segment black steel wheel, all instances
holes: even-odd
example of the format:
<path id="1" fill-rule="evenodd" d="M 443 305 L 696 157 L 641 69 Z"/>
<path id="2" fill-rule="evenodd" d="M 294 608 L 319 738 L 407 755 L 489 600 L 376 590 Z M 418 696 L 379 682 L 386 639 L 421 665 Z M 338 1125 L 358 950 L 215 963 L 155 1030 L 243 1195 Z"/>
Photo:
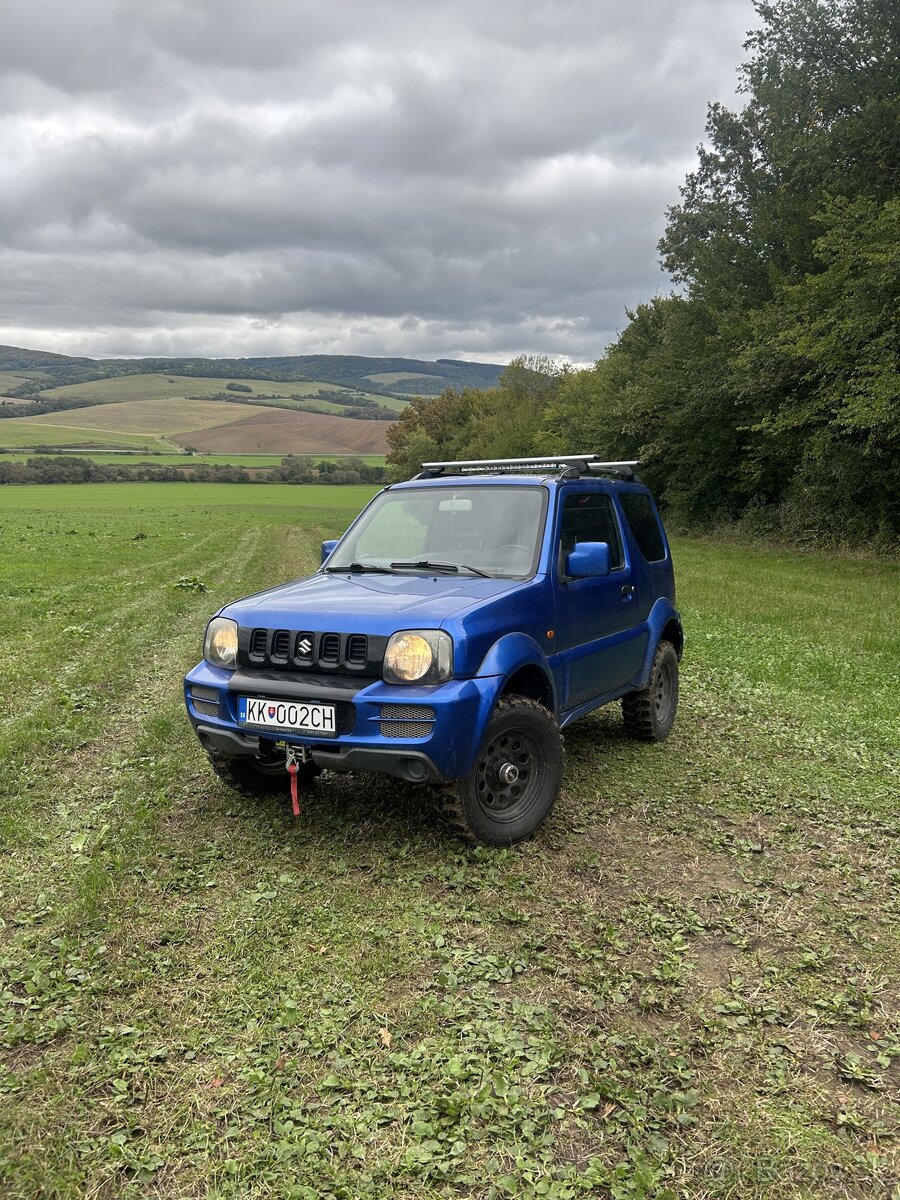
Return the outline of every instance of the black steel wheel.
<path id="1" fill-rule="evenodd" d="M 622 698 L 623 721 L 627 732 L 632 736 L 642 740 L 653 741 L 662 741 L 670 734 L 677 713 L 679 689 L 679 666 L 677 652 L 671 643 L 662 641 L 657 649 L 648 685 L 645 689 L 630 694 Z"/>
<path id="2" fill-rule="evenodd" d="M 470 776 L 446 790 L 444 809 L 454 828 L 469 840 L 496 846 L 510 845 L 532 836 L 548 818 L 557 798 L 562 779 L 563 761 L 562 739 L 556 721 L 550 712 L 536 701 L 518 696 L 502 697 L 489 723 L 481 750 Z"/>

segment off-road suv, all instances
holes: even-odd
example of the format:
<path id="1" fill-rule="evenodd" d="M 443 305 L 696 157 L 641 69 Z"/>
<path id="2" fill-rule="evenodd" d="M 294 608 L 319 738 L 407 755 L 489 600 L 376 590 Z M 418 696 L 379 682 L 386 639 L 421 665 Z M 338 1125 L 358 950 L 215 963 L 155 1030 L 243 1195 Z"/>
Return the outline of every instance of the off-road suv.
<path id="1" fill-rule="evenodd" d="M 635 463 L 610 463 L 588 454 L 549 458 L 425 464 L 421 475 L 379 491 L 339 541 L 323 543 L 322 567 L 313 575 L 227 605 L 208 623 L 203 660 L 184 679 L 188 715 L 217 775 L 238 791 L 256 796 L 286 789 L 290 778 L 308 783 L 320 770 L 378 772 L 416 783 L 439 785 L 450 820 L 464 836 L 490 845 L 507 845 L 532 835 L 549 816 L 559 792 L 563 765 L 561 729 L 599 707 L 621 698 L 626 731 L 649 742 L 666 738 L 675 720 L 683 639 L 669 546 L 651 495 L 634 475 Z"/>

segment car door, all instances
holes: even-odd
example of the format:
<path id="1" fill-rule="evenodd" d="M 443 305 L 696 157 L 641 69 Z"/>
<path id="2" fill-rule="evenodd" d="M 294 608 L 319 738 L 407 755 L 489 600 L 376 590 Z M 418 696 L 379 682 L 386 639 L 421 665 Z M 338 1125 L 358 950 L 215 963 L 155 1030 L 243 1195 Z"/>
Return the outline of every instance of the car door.
<path id="1" fill-rule="evenodd" d="M 625 686 L 638 672 L 643 662 L 647 639 L 646 626 L 638 614 L 637 578 L 622 534 L 616 509 L 608 492 L 597 486 L 584 485 L 563 490 L 557 517 L 555 568 L 557 574 L 558 650 L 566 668 L 566 710 Z M 606 542 L 610 549 L 610 574 L 594 578 L 569 578 L 566 573 L 567 555 L 581 542 Z"/>

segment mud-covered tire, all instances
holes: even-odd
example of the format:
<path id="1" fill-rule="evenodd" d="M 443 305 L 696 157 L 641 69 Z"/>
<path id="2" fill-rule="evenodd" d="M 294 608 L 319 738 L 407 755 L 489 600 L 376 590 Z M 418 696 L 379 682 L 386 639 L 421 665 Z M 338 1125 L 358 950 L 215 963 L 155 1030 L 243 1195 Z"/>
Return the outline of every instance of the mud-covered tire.
<path id="1" fill-rule="evenodd" d="M 468 778 L 446 786 L 443 795 L 443 811 L 451 827 L 466 840 L 493 846 L 507 846 L 533 836 L 548 818 L 555 804 L 561 784 L 564 760 L 562 738 L 556 720 L 546 708 L 535 700 L 518 696 L 507 696 L 500 699 L 490 720 L 474 767 Z"/>
<path id="2" fill-rule="evenodd" d="M 657 648 L 647 688 L 622 697 L 622 710 L 625 729 L 630 736 L 647 741 L 662 741 L 670 734 L 677 712 L 679 688 L 679 666 L 677 652 L 671 643 L 662 640 Z"/>
<path id="3" fill-rule="evenodd" d="M 235 792 L 251 798 L 258 798 L 290 793 L 290 778 L 283 759 L 275 760 L 265 760 L 254 757 L 226 758 L 209 753 L 209 760 L 215 774 Z M 299 764 L 298 785 L 301 790 L 311 785 L 322 769 L 311 763 Z"/>

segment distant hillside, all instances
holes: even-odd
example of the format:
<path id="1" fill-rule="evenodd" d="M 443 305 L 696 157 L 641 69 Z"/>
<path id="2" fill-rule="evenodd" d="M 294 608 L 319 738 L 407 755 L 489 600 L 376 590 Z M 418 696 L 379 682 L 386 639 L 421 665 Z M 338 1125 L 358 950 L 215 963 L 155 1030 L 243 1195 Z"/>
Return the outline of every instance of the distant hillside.
<path id="1" fill-rule="evenodd" d="M 34 416 L 0 420 L 0 447 L 12 450 L 45 446 L 119 449 L 129 447 L 175 452 L 187 450 L 233 454 L 385 454 L 388 422 L 350 418 L 321 412 L 289 410 L 199 398 L 195 399 L 174 396 L 111 402 Z"/>
<path id="2" fill-rule="evenodd" d="M 53 354 L 16 347 L 0 346 L 0 372 L 27 372 L 27 378 L 5 393 L 16 398 L 28 398 L 55 387 L 134 375 L 155 374 L 198 378 L 313 383 L 379 396 L 406 400 L 416 395 L 436 396 L 448 387 L 486 389 L 496 386 L 504 366 L 443 359 L 434 362 L 416 359 L 318 355 L 229 359 L 185 358 L 94 359 Z"/>
<path id="3" fill-rule="evenodd" d="M 53 353 L 0 345 L 0 371 L 18 371 L 41 370 L 49 366 L 57 366 L 62 367 L 66 364 L 76 365 L 91 364 L 93 360 L 85 358 L 78 358 Z"/>

